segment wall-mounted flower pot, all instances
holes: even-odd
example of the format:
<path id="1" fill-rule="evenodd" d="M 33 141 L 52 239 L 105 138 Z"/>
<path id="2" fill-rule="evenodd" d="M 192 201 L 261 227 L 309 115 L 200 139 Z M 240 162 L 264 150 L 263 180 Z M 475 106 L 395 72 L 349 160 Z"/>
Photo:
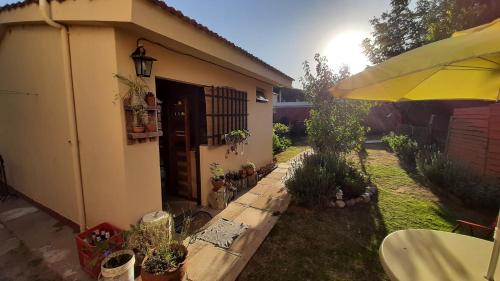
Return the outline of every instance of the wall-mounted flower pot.
<path id="1" fill-rule="evenodd" d="M 150 92 L 146 95 L 145 100 L 147 105 L 150 106 L 155 106 L 156 104 L 156 99 L 153 93 Z"/>
<path id="2" fill-rule="evenodd" d="M 157 127 L 156 124 L 152 123 L 150 123 L 146 125 L 147 131 L 150 132 L 155 132 L 157 131 Z"/>
<path id="3" fill-rule="evenodd" d="M 141 126 L 136 126 L 132 127 L 132 132 L 135 133 L 144 133 L 145 131 L 145 127 Z"/>

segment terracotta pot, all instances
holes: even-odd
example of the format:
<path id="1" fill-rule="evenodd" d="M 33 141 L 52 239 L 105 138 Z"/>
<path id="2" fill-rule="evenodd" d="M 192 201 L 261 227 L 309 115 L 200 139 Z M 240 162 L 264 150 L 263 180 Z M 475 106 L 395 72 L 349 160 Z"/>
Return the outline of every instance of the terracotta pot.
<path id="1" fill-rule="evenodd" d="M 224 186 L 225 180 L 221 179 L 223 180 L 216 180 L 212 179 L 213 191 L 217 191 L 218 190 Z"/>
<path id="2" fill-rule="evenodd" d="M 132 128 L 132 132 L 135 133 L 143 133 L 145 130 L 146 129 L 142 126 L 135 126 Z"/>
<path id="3" fill-rule="evenodd" d="M 247 175 L 251 176 L 252 175 L 255 173 L 255 169 L 253 168 L 247 168 L 245 169 L 247 174 Z"/>
<path id="4" fill-rule="evenodd" d="M 173 271 L 169 271 L 164 273 L 164 274 L 159 275 L 155 275 L 147 272 L 143 269 L 144 267 L 141 268 L 141 273 L 140 273 L 142 281 L 181 281 L 186 271 L 186 266 L 183 262 L 178 268 Z"/>
<path id="5" fill-rule="evenodd" d="M 145 100 L 148 106 L 155 106 L 156 104 L 156 99 L 153 93 L 150 92 L 146 95 Z"/>
<path id="6" fill-rule="evenodd" d="M 240 170 L 239 169 L 239 173 L 243 180 L 246 176 L 246 170 L 242 170 L 244 169 Z"/>
<path id="7" fill-rule="evenodd" d="M 156 132 L 157 130 L 157 128 L 155 124 L 153 123 L 149 123 L 151 124 L 147 124 L 146 127 L 148 132 Z"/>
<path id="8" fill-rule="evenodd" d="M 143 281 L 181 281 L 183 278 L 185 274 L 186 270 L 185 258 L 187 255 L 187 250 L 185 246 L 181 245 L 172 245 L 172 247 L 175 247 L 180 249 L 185 253 L 184 256 L 184 260 L 181 262 L 179 267 L 171 271 L 168 271 L 164 273 L 159 275 L 155 275 L 147 272 L 144 269 L 144 264 L 147 260 L 147 257 L 144 259 L 140 274 Z"/>

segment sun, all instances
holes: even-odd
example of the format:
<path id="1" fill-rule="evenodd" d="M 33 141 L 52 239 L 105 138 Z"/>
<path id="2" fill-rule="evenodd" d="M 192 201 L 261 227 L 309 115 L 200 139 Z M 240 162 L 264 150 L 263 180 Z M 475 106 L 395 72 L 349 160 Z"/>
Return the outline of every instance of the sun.
<path id="1" fill-rule="evenodd" d="M 357 31 L 346 31 L 336 35 L 327 45 L 324 52 L 328 59 L 329 63 L 334 70 L 341 66 L 343 64 L 348 65 L 350 70 L 353 74 L 360 72 L 366 68 L 370 63 L 367 57 L 363 54 L 363 50 L 361 44 L 363 39 L 367 37 L 367 34 Z"/>

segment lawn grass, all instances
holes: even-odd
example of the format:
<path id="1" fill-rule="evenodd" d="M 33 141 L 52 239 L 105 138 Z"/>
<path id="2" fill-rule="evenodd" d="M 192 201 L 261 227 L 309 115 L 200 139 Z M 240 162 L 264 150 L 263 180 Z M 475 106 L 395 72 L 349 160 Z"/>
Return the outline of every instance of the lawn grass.
<path id="1" fill-rule="evenodd" d="M 378 198 L 370 204 L 357 205 L 353 208 L 316 210 L 306 209 L 292 204 L 283 215 L 240 276 L 239 281 L 253 280 L 388 280 L 379 262 L 378 251 L 381 242 L 386 235 L 396 230 L 412 228 L 420 228 L 451 231 L 455 223 L 455 219 L 464 218 L 488 224 L 494 218 L 463 208 L 458 201 L 448 198 L 440 198 L 434 195 L 411 174 L 401 167 L 394 155 L 378 148 L 368 149 L 365 166 L 373 181 L 379 188 Z"/>
<path id="2" fill-rule="evenodd" d="M 297 155 L 310 148 L 307 146 L 296 146 L 292 145 L 284 151 L 275 155 L 276 158 L 278 163 L 283 163 L 287 162 Z"/>
<path id="3" fill-rule="evenodd" d="M 291 146 L 284 151 L 275 155 L 276 158 L 278 163 L 283 163 L 287 162 L 293 158 L 297 155 L 310 148 L 307 144 L 307 141 L 305 137 L 301 137 L 303 138 L 296 138 L 292 139 L 292 146 Z"/>

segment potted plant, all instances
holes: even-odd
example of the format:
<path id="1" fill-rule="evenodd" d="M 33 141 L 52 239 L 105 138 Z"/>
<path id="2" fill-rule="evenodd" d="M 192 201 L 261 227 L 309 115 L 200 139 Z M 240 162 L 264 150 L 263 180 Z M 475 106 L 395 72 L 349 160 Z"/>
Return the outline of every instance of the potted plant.
<path id="1" fill-rule="evenodd" d="M 129 106 L 132 111 L 132 127 L 131 129 L 133 133 L 142 133 L 146 130 L 144 126 L 148 123 L 144 121 L 145 115 L 149 114 L 145 109 L 147 105 L 145 98 L 149 90 L 149 88 L 146 83 L 141 77 L 129 78 L 123 76 L 115 73 L 115 76 L 120 82 L 124 84 L 128 87 L 128 91 L 122 94 L 120 92 L 115 99 L 123 100 L 124 104 Z"/>
<path id="2" fill-rule="evenodd" d="M 241 177 L 238 171 L 232 171 L 228 173 L 225 175 L 226 181 L 229 181 L 230 185 L 236 189 L 237 190 L 241 190 Z"/>
<path id="3" fill-rule="evenodd" d="M 132 132 L 135 133 L 141 133 L 145 132 L 145 124 L 148 124 L 149 117 L 148 112 L 143 109 L 141 109 L 137 108 L 139 109 L 134 109 L 133 115 L 132 126 Z"/>
<path id="4" fill-rule="evenodd" d="M 184 245 L 172 243 L 167 246 L 156 249 L 146 256 L 142 264 L 141 273 L 141 277 L 143 281 L 181 281 L 185 273 L 185 267 L 184 262 L 187 255 L 187 249 Z"/>
<path id="5" fill-rule="evenodd" d="M 157 127 L 154 121 L 152 120 L 146 124 L 146 129 L 147 127 L 148 132 L 155 132 L 157 131 Z"/>
<path id="6" fill-rule="evenodd" d="M 134 252 L 130 250 L 120 250 L 109 255 L 102 261 L 101 266 L 101 274 L 104 279 L 113 280 L 125 280 L 134 281 L 134 269 L 135 259 Z"/>
<path id="7" fill-rule="evenodd" d="M 224 139 L 226 143 L 229 147 L 226 152 L 226 159 L 230 153 L 234 153 L 236 155 L 245 153 L 243 149 L 245 144 L 248 144 L 248 139 L 250 135 L 249 131 L 242 129 L 244 130 L 234 130 L 224 135 Z"/>
<path id="8" fill-rule="evenodd" d="M 246 178 L 247 174 L 246 175 L 246 170 L 242 169 L 240 169 L 239 172 L 239 174 L 242 179 Z"/>
<path id="9" fill-rule="evenodd" d="M 210 171 L 212 175 L 211 180 L 213 186 L 213 190 L 216 191 L 223 187 L 225 183 L 225 174 L 224 170 L 220 164 L 218 163 L 211 163 L 210 166 Z"/>
<path id="10" fill-rule="evenodd" d="M 242 167 L 246 172 L 246 174 L 250 176 L 254 174 L 255 172 L 255 168 L 256 168 L 255 164 L 251 162 L 247 162 L 246 164 L 242 165 Z"/>
<path id="11" fill-rule="evenodd" d="M 152 92 L 148 92 L 145 97 L 146 104 L 149 106 L 155 106 L 156 104 L 156 99 L 153 93 Z"/>
<path id="12" fill-rule="evenodd" d="M 181 281 L 185 272 L 185 265 L 184 263 L 188 253 L 187 249 L 183 244 L 183 240 L 188 236 L 188 232 L 191 221 L 189 217 L 185 220 L 180 234 L 175 233 L 175 223 L 171 214 L 168 214 L 160 220 L 146 223 L 142 222 L 132 227 L 127 234 L 127 247 L 134 251 L 135 255 L 141 262 L 141 277 L 143 281 Z"/>

